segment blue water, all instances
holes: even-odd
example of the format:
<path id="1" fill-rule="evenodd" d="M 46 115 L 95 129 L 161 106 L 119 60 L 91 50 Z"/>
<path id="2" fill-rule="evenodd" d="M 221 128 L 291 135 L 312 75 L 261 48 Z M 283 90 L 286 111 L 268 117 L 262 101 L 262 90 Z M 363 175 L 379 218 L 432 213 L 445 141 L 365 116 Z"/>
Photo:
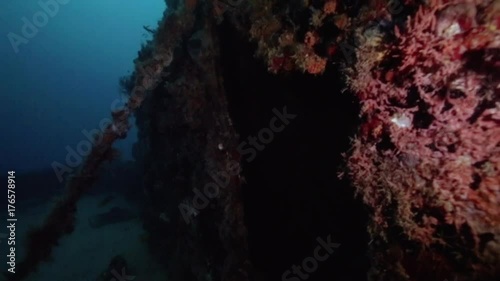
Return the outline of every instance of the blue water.
<path id="1" fill-rule="evenodd" d="M 99 128 L 99 121 L 109 117 L 112 102 L 120 98 L 118 83 L 119 78 L 132 70 L 133 63 L 142 42 L 149 38 L 143 26 L 155 27 L 165 9 L 165 0 L 3 0 L 0 4 L 0 171 L 11 170 L 26 171 L 50 168 L 52 163 L 57 162 L 64 164 L 69 149 L 76 150 L 79 143 L 87 138 L 83 132 Z M 131 145 L 136 139 L 136 131 L 132 130 L 126 140 L 117 144 L 125 159 L 131 159 Z M 28 21 L 35 29 L 26 27 Z"/>
<path id="2" fill-rule="evenodd" d="M 17 263 L 26 255 L 26 238 L 29 228 L 41 224 L 53 206 L 55 198 L 65 191 L 63 182 L 53 170 L 55 162 L 74 170 L 83 160 L 90 149 L 88 137 L 101 128 L 110 117 L 110 112 L 123 104 L 124 98 L 120 92 L 119 83 L 120 77 L 130 74 L 134 67 L 133 62 L 141 45 L 151 37 L 142 26 L 156 27 L 166 8 L 164 0 L 0 0 L 0 177 L 5 180 L 3 186 L 7 186 L 7 171 L 16 171 L 15 204 L 17 221 L 15 230 Z M 133 219 L 116 222 L 107 222 L 106 226 L 97 230 L 89 226 L 89 218 L 100 217 L 117 207 L 123 208 L 126 212 L 135 212 L 135 208 L 124 194 L 126 190 L 141 191 L 138 184 L 131 183 L 125 188 L 125 180 L 105 168 L 101 171 L 106 177 L 99 180 L 94 187 L 94 195 L 91 191 L 79 202 L 74 232 L 62 240 L 52 253 L 53 262 L 41 264 L 37 273 L 30 276 L 26 281 L 73 280 L 93 280 L 106 270 L 111 258 L 122 253 L 138 270 L 142 277 L 160 280 L 165 278 L 147 276 L 146 267 L 153 263 L 148 260 L 144 244 L 140 240 L 143 230 L 139 220 Z M 5 197 L 0 202 L 0 273 L 7 272 L 8 237 L 12 233 L 7 228 L 7 201 Z M 122 153 L 121 160 L 132 160 L 131 148 L 136 139 L 137 130 L 132 128 L 127 139 L 114 144 Z M 0 274 L 0 281 L 7 280 Z M 142 256 L 137 261 L 134 256 Z"/>

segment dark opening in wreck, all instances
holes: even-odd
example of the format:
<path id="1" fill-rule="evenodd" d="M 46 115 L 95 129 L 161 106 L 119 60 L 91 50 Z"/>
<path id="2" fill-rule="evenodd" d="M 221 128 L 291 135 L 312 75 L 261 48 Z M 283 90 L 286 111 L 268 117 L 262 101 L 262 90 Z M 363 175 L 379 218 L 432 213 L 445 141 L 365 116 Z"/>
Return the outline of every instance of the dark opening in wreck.
<path id="1" fill-rule="evenodd" d="M 255 46 L 237 32 L 229 22 L 223 22 L 219 28 L 224 85 L 227 95 L 230 114 L 241 142 L 248 142 L 248 137 L 258 137 L 259 131 L 268 127 L 274 115 L 273 108 L 281 111 L 284 106 L 289 113 L 297 115 L 283 130 L 274 134 L 274 138 L 267 144 L 260 143 L 254 150 L 255 154 L 248 152 L 243 163 L 243 172 L 246 182 L 243 186 L 243 193 L 250 257 L 257 271 L 266 276 L 265 280 L 282 280 L 282 275 L 294 265 L 302 265 L 304 258 L 311 256 L 318 243 L 317 239 L 331 235 L 331 240 L 342 245 L 326 260 L 321 263 L 317 271 L 310 275 L 309 280 L 326 280 L 330 278 L 337 280 L 364 280 L 368 267 L 368 261 L 365 255 L 368 237 L 366 233 L 366 220 L 361 203 L 353 198 L 352 189 L 346 180 L 340 180 L 331 173 L 338 169 L 342 161 L 340 154 L 348 149 L 350 136 L 354 134 L 358 118 L 359 106 L 352 94 L 342 92 L 345 86 L 338 69 L 330 66 L 323 75 L 318 77 L 297 73 L 274 75 L 267 72 L 267 67 L 259 60 L 254 60 Z M 293 272 L 285 276 L 294 277 Z"/>

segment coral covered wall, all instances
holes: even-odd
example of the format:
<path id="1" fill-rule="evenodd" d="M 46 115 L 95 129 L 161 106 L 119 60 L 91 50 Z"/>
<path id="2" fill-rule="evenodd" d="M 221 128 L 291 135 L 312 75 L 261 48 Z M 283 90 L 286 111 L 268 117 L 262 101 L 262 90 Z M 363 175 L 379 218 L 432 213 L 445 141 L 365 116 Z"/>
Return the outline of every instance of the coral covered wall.
<path id="1" fill-rule="evenodd" d="M 374 250 L 382 256 L 392 254 L 383 250 L 386 243 L 396 243 L 399 253 L 396 272 L 400 279 L 420 280 L 420 278 L 444 279 L 451 275 L 458 280 L 487 280 L 500 273 L 500 245 L 498 239 L 500 232 L 500 120 L 499 55 L 500 39 L 498 2 L 486 1 L 431 1 L 419 6 L 417 12 L 402 25 L 398 25 L 389 33 L 379 30 L 360 30 L 361 43 L 356 50 L 357 61 L 348 77 L 351 87 L 361 100 L 364 123 L 354 142 L 348 161 L 353 184 L 364 201 L 374 211 L 369 229 L 374 241 Z M 389 273 L 376 272 L 385 281 Z M 387 263 L 387 257 L 381 259 Z"/>
<path id="2" fill-rule="evenodd" d="M 148 201 L 148 206 L 144 215 L 144 225 L 149 234 L 148 242 L 152 251 L 169 270 L 171 280 L 248 280 L 249 268 L 246 251 L 246 240 L 240 194 L 239 155 L 236 151 L 237 138 L 228 115 L 226 98 L 220 75 L 218 40 L 215 34 L 215 20 L 208 16 L 211 7 L 209 3 L 200 3 L 192 2 L 171 3 L 164 19 L 168 25 L 176 25 L 182 39 L 173 51 L 174 57 L 171 65 L 163 70 L 163 81 L 149 95 L 137 115 L 140 140 L 134 148 L 136 157 L 142 165 L 144 178 L 142 187 Z M 140 52 L 139 60 L 148 59 L 152 54 L 147 44 Z M 228 167 L 237 167 L 231 178 L 224 175 Z M 157 36 L 168 39 L 173 34 L 157 30 Z M 216 185 L 217 179 L 222 182 L 220 187 Z M 201 194 L 210 193 L 208 198 Z"/>

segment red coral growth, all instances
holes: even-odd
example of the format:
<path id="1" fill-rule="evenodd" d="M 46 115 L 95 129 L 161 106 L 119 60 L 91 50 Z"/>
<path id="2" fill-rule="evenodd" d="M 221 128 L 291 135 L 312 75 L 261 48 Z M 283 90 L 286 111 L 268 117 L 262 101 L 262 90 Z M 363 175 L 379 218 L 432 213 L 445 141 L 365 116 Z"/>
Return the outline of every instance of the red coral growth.
<path id="1" fill-rule="evenodd" d="M 323 10 L 325 14 L 331 14 L 335 13 L 337 6 L 337 1 L 335 0 L 330 0 L 326 1 L 323 7 Z"/>
<path id="2" fill-rule="evenodd" d="M 306 69 L 308 73 L 313 74 L 322 74 L 325 69 L 327 61 L 325 58 L 322 58 L 314 54 L 310 54 L 312 55 L 307 56 L 305 60 Z"/>
<path id="3" fill-rule="evenodd" d="M 293 63 L 290 57 L 288 56 L 275 56 L 269 60 L 269 64 L 268 69 L 271 73 L 277 73 L 283 70 L 288 71 L 292 70 L 293 68 Z"/>
<path id="4" fill-rule="evenodd" d="M 373 211 L 372 235 L 389 241 L 394 239 L 389 233 L 400 228 L 406 238 L 432 251 L 437 244 L 456 250 L 457 256 L 444 257 L 452 267 L 472 273 L 467 280 L 487 280 L 482 278 L 500 275 L 500 78 L 498 74 L 500 70 L 500 32 L 496 27 L 496 17 L 487 17 L 489 1 L 435 1 L 420 8 L 416 14 L 408 20 L 405 27 L 395 29 L 396 41 L 387 45 L 376 44 L 378 34 L 367 36 L 357 51 L 357 61 L 350 84 L 362 102 L 362 114 L 366 123 L 361 127 L 360 136 L 354 140 L 353 147 L 348 163 L 355 186 L 365 202 Z M 411 268 L 403 268 L 402 276 L 416 274 Z M 454 238 L 443 235 L 443 229 L 453 229 Z"/>
<path id="5" fill-rule="evenodd" d="M 318 41 L 319 40 L 318 36 L 315 32 L 309 31 L 305 34 L 305 36 L 304 43 L 310 48 L 314 47 Z"/>

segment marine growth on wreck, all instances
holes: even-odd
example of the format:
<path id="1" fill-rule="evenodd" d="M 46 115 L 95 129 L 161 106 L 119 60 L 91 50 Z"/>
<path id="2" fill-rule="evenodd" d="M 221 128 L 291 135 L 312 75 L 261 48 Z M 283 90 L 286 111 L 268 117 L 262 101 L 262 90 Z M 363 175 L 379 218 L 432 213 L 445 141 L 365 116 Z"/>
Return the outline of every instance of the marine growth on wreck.
<path id="1" fill-rule="evenodd" d="M 16 262 L 16 273 L 5 270 L 5 280 L 32 280 L 70 246 L 67 239 L 83 230 L 79 213 L 87 213 L 81 202 L 97 197 L 99 212 L 83 223 L 96 240 L 107 228 L 116 227 L 123 236 L 137 234 L 124 225 L 135 220 L 141 229 L 137 239 L 144 251 L 110 255 L 92 280 L 208 281 L 335 280 L 410 281 L 500 281 L 500 0 L 475 0 L 166 0 L 166 9 L 156 27 L 145 27 L 151 37 L 139 48 L 133 70 L 118 81 L 125 103 L 111 112 L 110 122 L 93 136 L 92 147 L 79 167 L 64 177 L 64 191 L 46 210 L 45 219 L 31 228 L 17 250 L 25 252 Z M 137 129 L 137 140 L 132 148 L 133 162 L 117 160 L 116 141 L 127 138 L 132 127 Z M 121 185 L 110 195 L 100 188 Z"/>

